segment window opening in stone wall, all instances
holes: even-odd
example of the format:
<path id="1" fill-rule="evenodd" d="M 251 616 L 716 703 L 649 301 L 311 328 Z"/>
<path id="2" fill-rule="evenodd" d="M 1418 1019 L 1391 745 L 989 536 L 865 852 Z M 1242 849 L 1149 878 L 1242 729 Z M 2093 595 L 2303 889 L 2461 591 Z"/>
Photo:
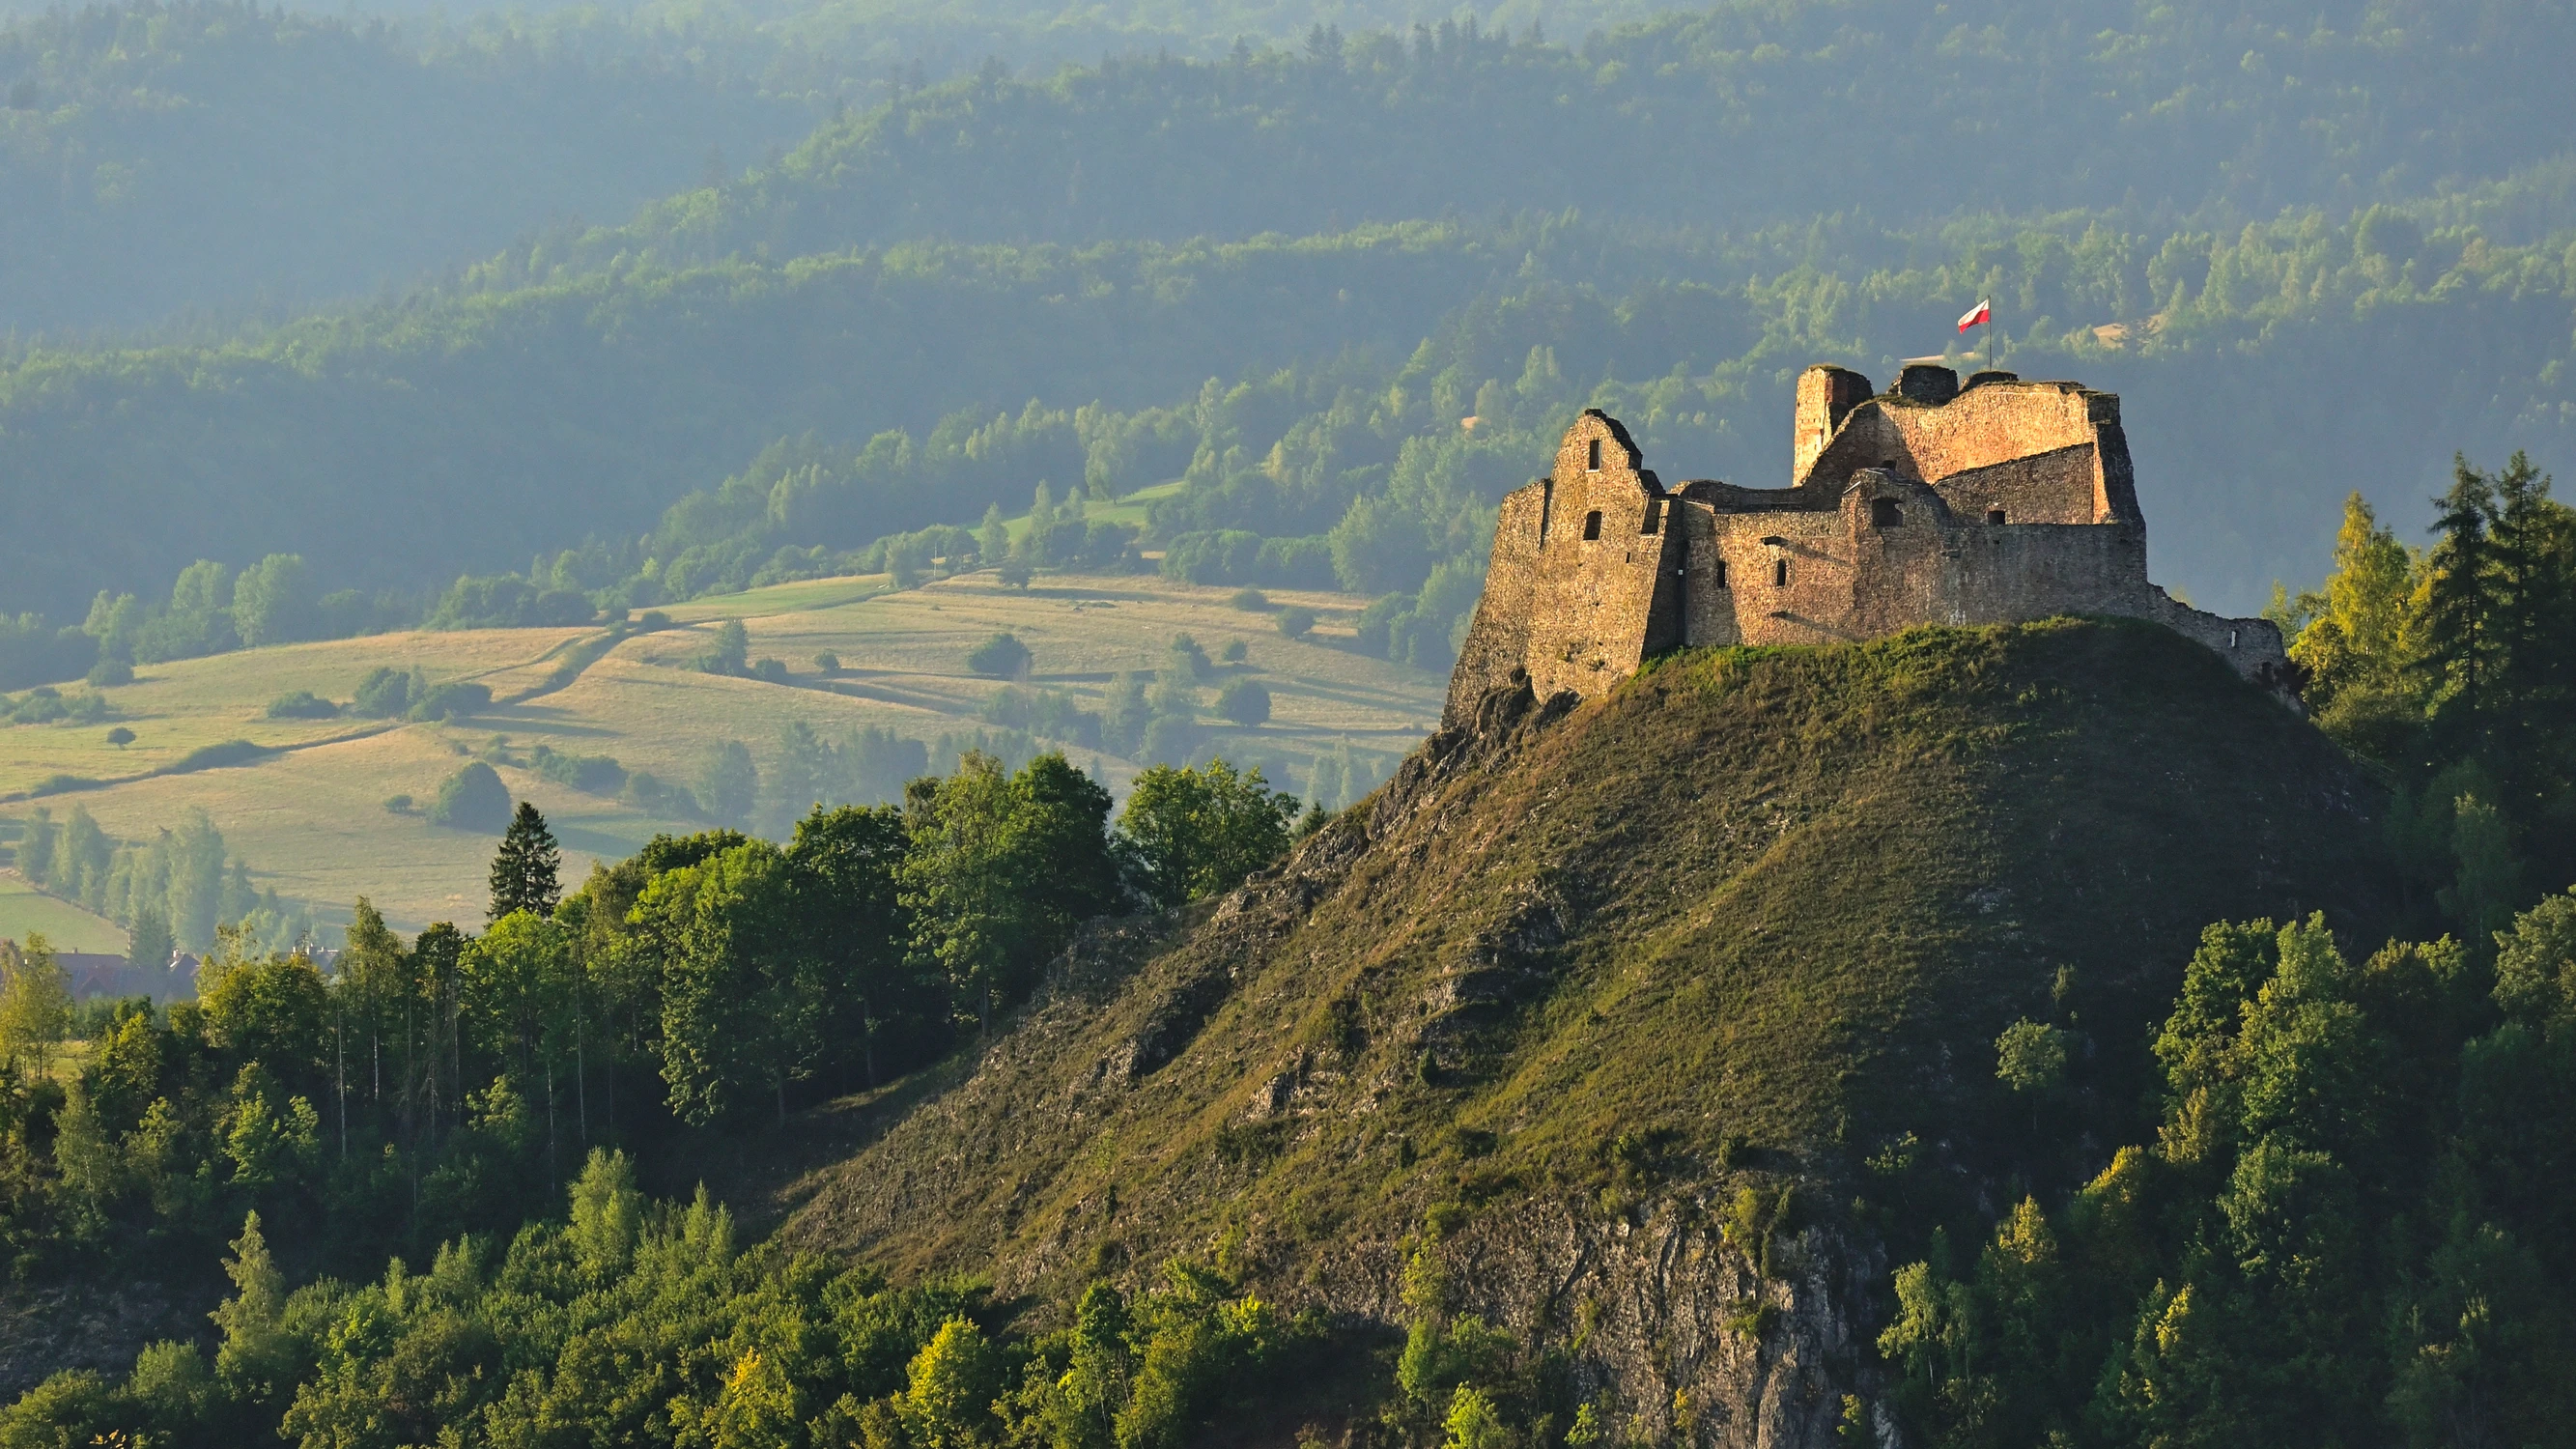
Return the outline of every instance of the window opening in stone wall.
<path id="1" fill-rule="evenodd" d="M 1789 563 L 1786 557 L 1774 560 L 1774 587 L 1787 587 L 1789 580 Z"/>
<path id="2" fill-rule="evenodd" d="M 1728 566 L 1726 560 L 1720 559 L 1715 563 L 1715 585 L 1717 589 L 1723 590 L 1729 588 L 1728 575 Z"/>
<path id="3" fill-rule="evenodd" d="M 1587 471 L 1600 471 L 1602 464 L 1600 439 L 1589 440 L 1587 456 Z"/>
<path id="4" fill-rule="evenodd" d="M 1986 520 L 1989 525 L 2003 525 L 2007 522 L 2006 510 L 2002 508 L 1992 508 L 1987 511 Z"/>
<path id="5" fill-rule="evenodd" d="M 1601 535 L 1602 513 L 1596 510 L 1587 513 L 1582 537 L 1588 541 L 1598 540 Z"/>
<path id="6" fill-rule="evenodd" d="M 1649 499 L 1646 504 L 1641 527 L 1641 535 L 1655 535 L 1659 531 L 1661 507 L 1661 500 Z"/>
<path id="7" fill-rule="evenodd" d="M 1875 527 L 1884 528 L 1901 526 L 1903 522 L 1902 512 L 1897 500 L 1880 498 L 1872 500 L 1872 522 Z"/>

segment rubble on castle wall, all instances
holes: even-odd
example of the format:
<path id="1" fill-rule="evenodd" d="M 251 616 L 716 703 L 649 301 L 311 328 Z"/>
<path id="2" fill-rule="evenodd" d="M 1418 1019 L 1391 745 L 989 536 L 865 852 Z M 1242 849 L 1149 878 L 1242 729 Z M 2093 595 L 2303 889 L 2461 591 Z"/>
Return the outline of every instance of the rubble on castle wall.
<path id="1" fill-rule="evenodd" d="M 2221 654 L 2241 674 L 2294 699 L 2300 681 L 2295 668 L 2287 659 L 2284 641 L 2278 626 L 2268 619 L 2238 619 L 2210 614 L 2174 600 L 2162 588 L 2151 586 L 2146 609 L 2136 616 L 2151 619 Z"/>

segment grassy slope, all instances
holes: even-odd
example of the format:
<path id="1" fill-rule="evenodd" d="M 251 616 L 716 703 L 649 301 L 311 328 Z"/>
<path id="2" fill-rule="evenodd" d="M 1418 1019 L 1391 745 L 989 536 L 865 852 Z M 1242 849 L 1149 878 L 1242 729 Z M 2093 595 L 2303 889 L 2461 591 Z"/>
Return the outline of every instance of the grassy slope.
<path id="1" fill-rule="evenodd" d="M 272 699 L 299 689 L 346 702 L 360 677 L 376 665 L 422 669 L 434 683 L 459 678 L 485 681 L 502 693 L 506 671 L 543 657 L 589 630 L 537 629 L 397 634 L 252 650 L 140 667 L 134 683 L 106 691 L 115 717 L 99 725 L 54 724 L 0 728 L 0 793 L 21 794 L 57 773 L 95 780 L 121 780 L 169 768 L 196 749 L 242 739 L 264 747 L 298 746 L 369 732 L 380 722 L 355 719 L 269 719 L 265 712 Z M 115 724 L 131 729 L 137 738 L 120 749 L 104 738 Z"/>
<path id="2" fill-rule="evenodd" d="M 2133 1098 L 2144 1022 L 2163 1009 L 2201 925 L 2216 918 L 2325 908 L 2369 933 L 2379 881 L 2370 787 L 2328 742 L 2189 643 L 2150 625 L 2066 623 L 1970 631 L 1927 630 L 1847 649 L 1714 652 L 1676 658 L 1505 755 L 1402 776 L 1363 811 L 1315 837 L 1278 878 L 1220 906 L 1140 967 L 1082 967 L 969 1077 L 961 1070 L 879 1113 L 856 1101 L 822 1113 L 817 1128 L 869 1146 L 760 1200 L 746 1180 L 731 1195 L 755 1213 L 788 1213 L 791 1238 L 913 1269 L 990 1269 L 1008 1287 L 1196 1244 L 1231 1221 L 1273 1272 L 1346 1279 L 1435 1202 L 1598 1192 L 1613 1180 L 1607 1147 L 1624 1129 L 1671 1129 L 1670 1173 L 1715 1178 L 1722 1137 L 1748 1140 L 1757 1166 L 1841 1175 L 1889 1135 L 1912 1129 L 1971 1181 L 2007 1191 L 2007 1173 L 2073 1171 L 1988 1150 L 2022 1109 L 1997 1101 L 1991 1042 L 2017 1016 L 2048 1017 L 2058 967 L 2073 966 L 2082 1111 Z M 1158 1018 L 1182 1023 L 1178 1057 L 1128 1086 L 1118 1065 Z M 1484 985 L 1521 992 L 1522 1005 L 1443 1016 L 1443 1005 Z M 1193 991 L 1223 993 L 1203 1030 L 1187 1034 Z"/>
<path id="3" fill-rule="evenodd" d="M 0 937 L 23 942 L 30 933 L 41 933 L 56 950 L 122 955 L 130 945 L 124 929 L 71 903 L 59 900 L 35 890 L 16 871 L 0 871 Z"/>
<path id="4" fill-rule="evenodd" d="M 1223 736 L 1231 756 L 1275 760 L 1300 784 L 1314 752 L 1347 737 L 1355 749 L 1391 757 L 1410 747 L 1437 719 L 1441 680 L 1332 646 L 1362 601 L 1338 595 L 1280 594 L 1325 613 L 1318 643 L 1279 637 L 1269 616 L 1227 608 L 1228 591 L 1175 585 L 1154 577 L 1045 577 L 1025 592 L 1005 590 L 987 573 L 888 594 L 881 578 L 806 581 L 672 608 L 673 630 L 623 639 L 565 685 L 554 674 L 596 631 L 552 629 L 407 634 L 268 648 L 145 668 L 136 683 L 108 693 L 135 742 L 121 750 L 104 743 L 108 725 L 0 728 L 0 811 L 88 809 L 112 835 L 138 840 L 199 805 L 266 884 L 338 912 L 364 892 L 400 926 L 479 915 L 491 840 L 385 812 L 381 801 L 399 792 L 427 801 L 443 778 L 501 734 L 513 760 L 540 742 L 567 753 L 612 755 L 629 768 L 693 783 L 714 744 L 738 738 L 765 769 L 788 722 L 801 719 L 830 740 L 869 724 L 926 740 L 977 728 L 976 712 L 999 685 L 963 670 L 966 649 L 996 628 L 1014 629 L 1035 652 L 1036 685 L 1070 691 L 1099 710 L 1116 670 L 1153 667 L 1174 632 L 1191 631 L 1212 653 L 1238 637 L 1277 701 L 1270 725 Z M 499 703 L 484 715 L 451 726 L 265 719 L 268 701 L 294 688 L 345 701 L 375 664 L 419 665 L 434 679 L 469 677 L 491 686 Z M 626 855 L 656 830 L 697 828 L 560 786 L 506 763 L 503 779 L 549 814 L 576 879 L 593 857 Z M 724 618 L 744 620 L 754 656 L 789 662 L 793 688 L 685 669 Z M 247 766 L 154 776 L 198 747 L 235 739 L 286 748 Z M 118 782 L 101 789 L 7 801 L 57 773 Z M 1116 785 L 1134 773 L 1128 761 L 1075 750 Z M 812 661 L 823 650 L 839 655 L 842 671 L 826 678 Z"/>

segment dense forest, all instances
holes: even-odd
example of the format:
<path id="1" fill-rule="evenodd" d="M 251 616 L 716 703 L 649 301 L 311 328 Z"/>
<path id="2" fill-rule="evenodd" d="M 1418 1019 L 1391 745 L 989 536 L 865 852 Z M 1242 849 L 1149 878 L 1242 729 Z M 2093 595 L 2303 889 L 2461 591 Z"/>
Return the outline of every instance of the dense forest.
<path id="1" fill-rule="evenodd" d="M 1853 214 L 1908 231 L 1964 214 L 2115 210 L 2129 218 L 2221 224 L 2325 205 L 2346 213 L 2559 163 L 2563 140 L 2544 120 L 2567 19 L 2510 9 L 2358 13 L 2337 29 L 2302 7 L 2145 6 L 2108 33 L 2049 6 L 1993 3 L 1960 15 L 1892 4 L 1728 6 L 1556 41 L 1454 24 L 1348 35 L 1318 26 L 1301 49 L 1238 50 L 1221 62 L 1120 58 L 1026 82 L 994 70 L 844 118 L 740 185 L 671 198 L 604 243 L 705 259 L 759 250 L 780 258 L 911 237 L 1067 241 L 1326 232 L 1348 223 L 1558 207 L 1653 227 L 1717 225 L 1736 233 Z M 2480 94 L 2465 110 L 2451 103 L 2470 74 Z M 2015 88 L 1989 96 L 1984 80 L 2013 75 Z"/>
<path id="2" fill-rule="evenodd" d="M 425 601 L 462 574 L 521 568 L 531 544 L 600 558 L 592 590 L 699 545 L 856 549 L 897 530 L 973 525 L 989 503 L 1017 512 L 1037 481 L 1117 493 L 1187 475 L 1192 499 L 1157 526 L 1308 537 L 1410 515 L 1437 524 L 1404 569 L 1344 579 L 1373 593 L 1421 588 L 1436 563 L 1482 549 L 1481 511 L 1525 476 L 1575 406 L 1609 407 L 1669 473 L 1770 482 L 1785 467 L 1788 378 L 1818 355 L 1875 364 L 1889 342 L 1940 338 L 1960 301 L 1990 290 L 2038 336 L 2007 330 L 2009 363 L 2124 391 L 2160 573 L 2216 607 L 2254 607 L 2272 579 L 2317 577 L 2341 493 L 2362 482 L 2394 520 L 2418 519 L 2451 437 L 2518 439 L 2543 458 L 2559 440 L 2570 284 L 2563 246 L 2503 246 L 2431 209 L 2376 209 L 2340 226 L 2313 212 L 2229 234 L 2134 235 L 2094 223 L 1959 233 L 1920 263 L 1848 277 L 1788 257 L 1798 239 L 1627 245 L 1581 221 L 1422 225 L 1218 247 L 1125 244 L 1080 250 L 912 246 L 795 263 L 616 272 L 308 322 L 210 351 L 34 352 L 0 379 L 0 456 L 31 485 L 12 492 L 8 602 L 66 627 L 87 616 L 98 588 L 153 597 L 192 559 L 300 555 L 318 593 L 394 587 Z M 675 502 L 692 491 L 776 490 L 782 439 L 825 470 L 755 509 Z M 1615 290 L 1550 275 L 1607 264 L 1629 273 Z M 519 521 L 508 540 L 472 522 L 497 510 Z M 2154 307 L 2127 339 L 2093 330 Z M 2407 408 L 2352 405 L 2394 387 Z M 1648 282 L 1665 269 L 1718 281 Z M 1282 361 L 1238 372 L 1247 350 Z"/>
<path id="3" fill-rule="evenodd" d="M 1189 474 L 1196 501 L 1169 525 L 1314 538 L 1356 508 L 1406 513 L 1397 459 L 1407 445 L 1493 458 L 1438 506 L 1486 509 L 1567 411 L 1590 401 L 1622 413 L 1665 471 L 1768 482 L 1782 467 L 1787 377 L 1818 358 L 1875 369 L 1939 345 L 1960 308 L 1994 294 L 2008 364 L 2123 391 L 2162 574 L 2214 606 L 2252 608 L 2270 580 L 2318 577 L 2340 493 L 2358 483 L 2392 519 L 2413 527 L 2453 438 L 2549 453 L 2564 443 L 2571 173 L 2546 122 L 2553 16 L 2356 14 L 2343 26 L 2163 6 L 2102 37 L 1999 5 L 1974 29 L 1869 6 L 1732 7 L 1565 40 L 1463 27 L 1340 34 L 1208 60 L 1128 56 L 1025 80 L 1000 67 L 849 108 L 778 159 L 652 204 L 627 225 L 557 224 L 480 259 L 443 240 L 453 279 L 371 304 L 142 346 L 22 345 L 0 378 L 0 454 L 11 539 L 49 541 L 8 557 L 1 603 L 69 627 L 102 589 L 149 599 L 194 559 L 305 558 L 321 592 L 397 590 L 416 620 L 459 575 L 518 570 L 533 550 L 608 558 L 591 592 L 700 546 L 847 550 L 1075 483 L 1116 492 Z M 198 11 L 64 16 L 40 66 L 143 63 L 155 34 L 222 31 L 263 47 L 382 48 L 354 29 Z M 858 483 L 842 501 L 758 527 L 679 499 L 737 476 L 782 442 Z M 1467 520 L 1394 577 L 1343 580 L 1376 593 L 1421 590 L 1442 561 L 1472 567 L 1480 527 Z M 1006 419 L 1055 429 L 1034 454 L 942 461 Z M 1287 508 L 1252 500 L 1321 436 L 1334 451 Z M 458 44 L 452 64 L 514 73 L 518 43 Z M 661 71 L 602 40 L 601 73 L 640 86 Z M 72 106 L 10 114 L 35 136 L 101 112 Z M 1209 401 L 1269 394 L 1247 414 L 1214 417 Z M 43 30 L 32 20 L 10 31 L 32 65 Z M 137 174 L 204 176 L 175 155 Z M 1494 397 L 1512 401 L 1508 429 L 1483 426 Z M 502 507 L 512 537 L 468 524 Z M 250 294 L 189 282 L 195 302 Z M 117 256 L 97 235 L 62 255 Z M 476 206 L 511 204 L 479 178 Z"/>

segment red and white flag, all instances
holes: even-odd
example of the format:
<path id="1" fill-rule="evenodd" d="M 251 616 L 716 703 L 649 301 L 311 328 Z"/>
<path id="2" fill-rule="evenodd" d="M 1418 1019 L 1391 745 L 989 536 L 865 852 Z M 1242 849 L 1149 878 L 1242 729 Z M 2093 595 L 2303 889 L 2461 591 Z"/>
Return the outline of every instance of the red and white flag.
<path id="1" fill-rule="evenodd" d="M 1990 298 L 1980 300 L 1974 307 L 1960 318 L 1956 328 L 1961 332 L 1966 331 L 1969 327 L 1990 322 L 1991 318 Z"/>

